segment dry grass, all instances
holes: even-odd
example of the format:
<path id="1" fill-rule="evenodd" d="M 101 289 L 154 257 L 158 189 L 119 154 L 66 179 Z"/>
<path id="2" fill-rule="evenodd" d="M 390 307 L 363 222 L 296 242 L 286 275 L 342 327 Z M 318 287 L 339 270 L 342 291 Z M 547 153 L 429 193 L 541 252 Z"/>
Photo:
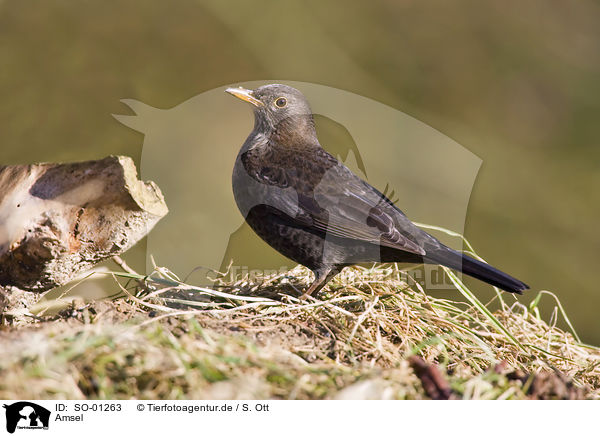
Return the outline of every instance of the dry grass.
<path id="1" fill-rule="evenodd" d="M 215 289 L 196 288 L 182 283 L 167 270 L 158 268 L 150 278 L 122 272 L 118 275 L 132 279 L 127 299 L 75 307 L 60 317 L 42 320 L 20 329 L 11 328 L 0 336 L 4 357 L 0 365 L 0 398 L 292 398 L 309 399 L 332 398 L 428 398 L 406 359 L 416 354 L 439 366 L 457 397 L 468 399 L 526 398 L 531 395 L 547 398 L 600 397 L 600 350 L 580 343 L 573 335 L 541 320 L 537 308 L 541 294 L 528 305 L 501 303 L 502 309 L 492 314 L 465 288 L 461 290 L 470 303 L 461 303 L 430 297 L 416 286 L 403 282 L 395 266 L 381 265 L 376 270 L 359 267 L 347 268 L 345 276 L 334 279 L 317 298 L 299 302 L 291 290 L 307 285 L 311 273 L 301 266 L 287 274 L 265 278 L 255 283 L 221 277 Z M 527 374 L 560 375 L 542 383 Z M 452 276 L 459 289 L 463 284 Z"/>

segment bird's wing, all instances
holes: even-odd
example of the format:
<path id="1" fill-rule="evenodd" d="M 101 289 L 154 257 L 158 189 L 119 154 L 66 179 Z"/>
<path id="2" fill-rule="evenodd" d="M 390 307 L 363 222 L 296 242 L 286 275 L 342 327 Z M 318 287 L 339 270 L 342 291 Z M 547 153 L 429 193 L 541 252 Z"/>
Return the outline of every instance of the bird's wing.
<path id="1" fill-rule="evenodd" d="M 314 201 L 321 209 L 320 214 L 313 205 L 309 210 L 313 219 L 315 227 L 332 235 L 344 238 L 356 239 L 401 250 L 420 255 L 426 255 L 425 251 L 417 236 L 421 232 L 402 213 L 391 204 L 388 199 L 368 184 L 359 178 L 343 165 L 339 165 L 328 172 L 314 192 Z M 300 195 L 298 199 L 302 210 L 307 210 L 305 198 Z"/>
<path id="2" fill-rule="evenodd" d="M 298 171 L 297 166 L 302 164 L 297 162 L 293 165 L 277 164 L 273 162 L 268 166 L 253 163 L 254 155 L 250 152 L 241 157 L 249 175 L 262 185 L 278 188 L 277 195 L 269 195 L 269 205 L 281 211 L 295 225 L 321 232 L 325 235 L 362 241 L 401 250 L 419 255 L 426 255 L 421 231 L 381 193 L 357 176 L 332 156 L 319 147 L 312 156 L 326 162 L 328 168 L 316 183 L 305 183 L 306 175 Z M 293 216 L 289 215 L 294 210 Z"/>

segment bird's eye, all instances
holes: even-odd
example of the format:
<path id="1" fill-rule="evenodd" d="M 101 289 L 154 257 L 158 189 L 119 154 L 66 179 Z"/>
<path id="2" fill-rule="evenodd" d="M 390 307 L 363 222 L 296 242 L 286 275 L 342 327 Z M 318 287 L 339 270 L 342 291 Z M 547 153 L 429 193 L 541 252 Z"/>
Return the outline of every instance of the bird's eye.
<path id="1" fill-rule="evenodd" d="M 280 97 L 275 101 L 275 105 L 280 108 L 286 106 L 287 102 L 287 101 L 284 97 Z"/>

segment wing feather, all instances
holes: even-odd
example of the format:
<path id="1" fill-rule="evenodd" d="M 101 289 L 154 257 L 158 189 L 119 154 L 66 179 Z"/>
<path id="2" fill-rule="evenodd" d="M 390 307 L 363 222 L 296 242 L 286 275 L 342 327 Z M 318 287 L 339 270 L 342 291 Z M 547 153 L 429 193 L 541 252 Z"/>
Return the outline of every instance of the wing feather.
<path id="1" fill-rule="evenodd" d="M 271 165 L 267 167 L 259 165 L 249 165 L 251 160 L 250 152 L 243 156 L 245 168 L 260 183 L 281 188 L 279 195 L 269 197 L 269 204 L 280 211 L 296 211 L 296 216 L 290 217 L 296 225 L 322 232 L 324 236 L 331 235 L 337 237 L 363 241 L 367 243 L 389 247 L 424 256 L 426 252 L 424 248 L 423 237 L 424 232 L 417 228 L 386 196 L 358 177 L 332 156 L 321 149 L 317 151 L 320 158 L 327 157 L 332 164 L 324 173 L 315 187 L 300 180 L 302 173 L 297 168 Z"/>

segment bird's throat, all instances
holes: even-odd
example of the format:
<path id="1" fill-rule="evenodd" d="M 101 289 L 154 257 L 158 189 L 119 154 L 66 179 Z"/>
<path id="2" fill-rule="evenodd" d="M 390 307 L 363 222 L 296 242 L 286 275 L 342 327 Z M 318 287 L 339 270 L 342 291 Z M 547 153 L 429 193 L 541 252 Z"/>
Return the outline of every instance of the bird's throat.
<path id="1" fill-rule="evenodd" d="M 274 125 L 270 136 L 273 141 L 282 144 L 294 144 L 298 145 L 305 144 L 311 144 L 318 143 L 313 116 L 309 114 L 307 115 L 295 115 L 284 118 Z"/>

